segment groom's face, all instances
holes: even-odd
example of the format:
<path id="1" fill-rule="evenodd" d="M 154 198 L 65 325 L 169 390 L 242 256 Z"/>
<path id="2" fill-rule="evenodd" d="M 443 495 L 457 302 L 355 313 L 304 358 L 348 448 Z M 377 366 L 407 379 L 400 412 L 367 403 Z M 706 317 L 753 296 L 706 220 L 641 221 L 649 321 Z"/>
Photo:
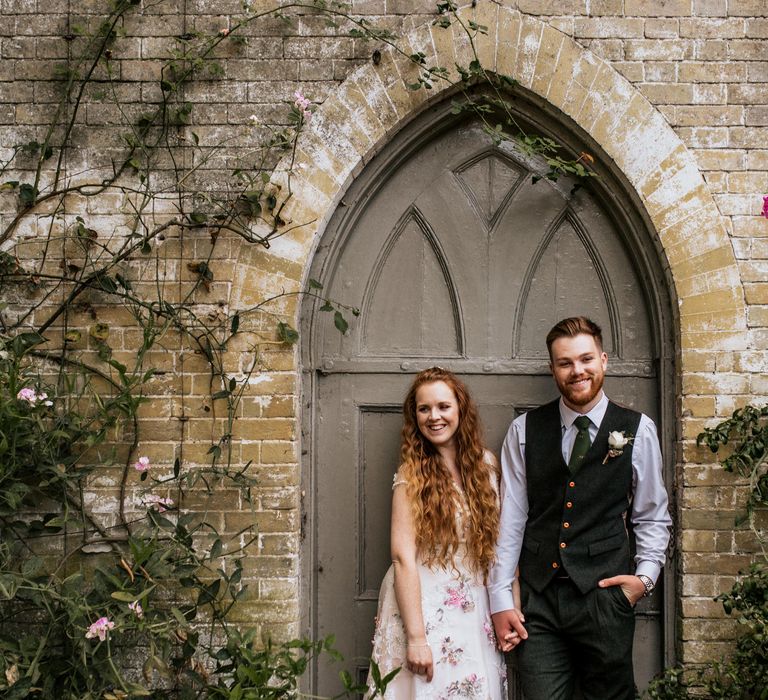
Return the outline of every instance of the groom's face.
<path id="1" fill-rule="evenodd" d="M 597 344 L 593 336 L 586 334 L 581 334 L 573 337 L 558 338 L 551 344 L 551 361 L 550 368 L 559 390 L 567 406 L 581 413 L 587 413 L 599 400 L 607 364 L 607 356 Z"/>

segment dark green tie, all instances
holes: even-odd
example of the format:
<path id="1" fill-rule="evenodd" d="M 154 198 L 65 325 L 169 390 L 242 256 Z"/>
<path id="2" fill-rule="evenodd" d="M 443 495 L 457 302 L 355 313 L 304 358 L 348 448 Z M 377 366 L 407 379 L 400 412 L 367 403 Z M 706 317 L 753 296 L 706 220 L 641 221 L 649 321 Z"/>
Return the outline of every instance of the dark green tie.
<path id="1" fill-rule="evenodd" d="M 587 416 L 579 416 L 574 422 L 578 430 L 568 464 L 568 468 L 571 473 L 577 473 L 590 446 L 589 428 L 591 421 Z"/>

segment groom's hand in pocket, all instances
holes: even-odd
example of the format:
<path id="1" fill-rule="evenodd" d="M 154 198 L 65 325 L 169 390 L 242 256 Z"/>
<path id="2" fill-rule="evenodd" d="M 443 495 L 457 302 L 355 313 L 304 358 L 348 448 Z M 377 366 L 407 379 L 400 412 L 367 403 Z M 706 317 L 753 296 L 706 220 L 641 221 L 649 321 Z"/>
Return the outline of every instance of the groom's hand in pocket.
<path id="1" fill-rule="evenodd" d="M 517 609 L 510 609 L 508 610 L 500 611 L 492 615 L 493 623 L 498 645 L 502 652 L 512 651 L 519 643 L 529 636 L 523 624 L 525 620 L 523 613 Z"/>
<path id="2" fill-rule="evenodd" d="M 645 592 L 645 586 L 639 577 L 632 575 L 619 575 L 610 578 L 599 580 L 598 587 L 605 588 L 615 586 L 619 586 L 631 605 L 634 606 L 643 596 Z"/>

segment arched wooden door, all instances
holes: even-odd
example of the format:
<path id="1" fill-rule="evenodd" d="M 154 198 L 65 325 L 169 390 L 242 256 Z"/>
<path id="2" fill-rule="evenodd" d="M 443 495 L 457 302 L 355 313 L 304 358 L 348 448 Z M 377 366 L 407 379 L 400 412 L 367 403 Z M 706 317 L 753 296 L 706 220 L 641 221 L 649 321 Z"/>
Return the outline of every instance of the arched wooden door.
<path id="1" fill-rule="evenodd" d="M 305 310 L 307 393 L 306 444 L 311 446 L 306 486 L 311 499 L 312 528 L 307 581 L 312 632 L 317 638 L 333 633 L 349 667 L 365 678 L 379 586 L 389 563 L 389 521 L 392 477 L 398 465 L 401 402 L 415 371 L 437 364 L 463 375 L 480 406 L 489 445 L 497 454 L 507 427 L 516 415 L 557 395 L 548 371 L 544 335 L 557 320 L 568 315 L 587 314 L 603 326 L 609 366 L 606 390 L 613 399 L 660 418 L 660 332 L 651 289 L 641 261 L 606 198 L 582 188 L 572 194 L 573 181 L 531 181 L 547 169 L 543 163 L 522 156 L 508 145 L 495 146 L 479 124 L 465 121 L 448 124 L 433 113 L 370 164 L 346 195 L 330 224 L 313 269 L 329 297 L 362 310 L 343 336 L 318 306 Z M 637 676 L 641 686 L 662 667 L 661 594 L 640 604 L 636 646 Z M 323 664 L 317 670 L 316 691 L 326 696 L 338 690 L 338 669 Z M 423 126 L 430 119 L 444 125 L 441 132 Z"/>

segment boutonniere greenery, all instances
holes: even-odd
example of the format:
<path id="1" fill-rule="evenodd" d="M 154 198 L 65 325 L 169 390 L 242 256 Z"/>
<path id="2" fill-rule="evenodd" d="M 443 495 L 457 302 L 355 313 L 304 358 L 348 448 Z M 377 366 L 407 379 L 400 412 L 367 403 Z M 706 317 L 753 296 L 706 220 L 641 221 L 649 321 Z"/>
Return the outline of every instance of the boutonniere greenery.
<path id="1" fill-rule="evenodd" d="M 628 436 L 622 431 L 610 431 L 608 435 L 608 441 L 609 449 L 602 463 L 602 464 L 606 464 L 609 459 L 619 456 L 623 453 L 623 448 L 634 440 L 634 436 Z"/>

